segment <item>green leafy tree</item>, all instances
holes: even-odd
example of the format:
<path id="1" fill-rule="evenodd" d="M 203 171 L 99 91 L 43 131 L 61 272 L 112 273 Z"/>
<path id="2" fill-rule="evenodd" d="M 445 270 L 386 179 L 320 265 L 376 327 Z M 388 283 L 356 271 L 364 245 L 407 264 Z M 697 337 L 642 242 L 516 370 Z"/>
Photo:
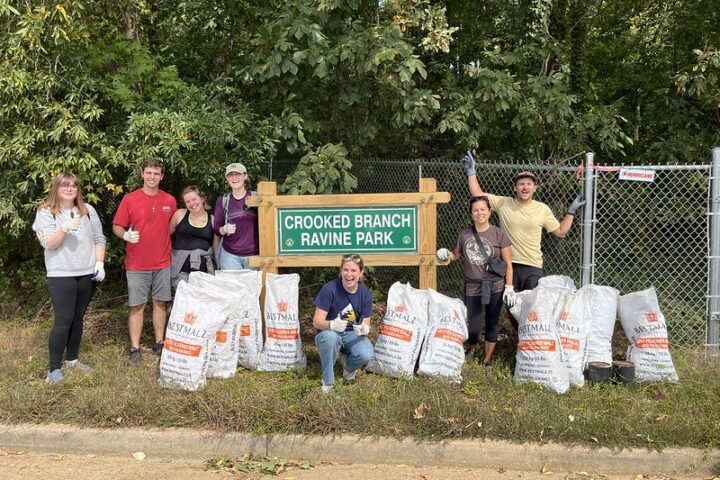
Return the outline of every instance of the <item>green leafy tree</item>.
<path id="1" fill-rule="evenodd" d="M 45 195 L 49 180 L 60 171 L 70 171 L 78 175 L 89 201 L 98 205 L 107 226 L 116 205 L 117 197 L 137 185 L 139 163 L 148 155 L 158 156 L 166 162 L 166 187 L 175 192 L 191 181 L 217 192 L 222 184 L 222 164 L 240 158 L 258 173 L 266 155 L 274 149 L 271 124 L 258 120 L 246 104 L 238 99 L 221 101 L 216 93 L 191 84 L 180 78 L 174 66 L 165 64 L 147 43 L 142 24 L 152 15 L 141 0 L 120 5 L 88 0 L 62 3 L 22 2 L 18 5 L 0 1 L 0 49 L 5 53 L 0 59 L 0 166 L 6 173 L 0 180 L 0 218 L 6 227 L 0 235 L 1 260 L 36 256 L 38 248 L 29 229 L 37 205 Z"/>

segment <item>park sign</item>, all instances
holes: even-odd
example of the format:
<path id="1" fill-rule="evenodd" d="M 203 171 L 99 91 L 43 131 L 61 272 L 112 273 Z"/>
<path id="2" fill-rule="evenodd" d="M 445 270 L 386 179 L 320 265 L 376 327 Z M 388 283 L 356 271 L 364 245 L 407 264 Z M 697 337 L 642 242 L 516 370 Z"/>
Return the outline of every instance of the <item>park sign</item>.
<path id="1" fill-rule="evenodd" d="M 281 255 L 331 254 L 356 253 L 418 253 L 418 211 L 416 206 L 370 206 L 366 207 L 306 208 L 277 208 L 277 252 Z"/>
<path id="2" fill-rule="evenodd" d="M 419 178 L 417 192 L 306 195 L 278 195 L 275 182 L 258 182 L 257 195 L 246 197 L 246 206 L 258 208 L 259 254 L 248 258 L 250 267 L 259 268 L 265 273 L 277 274 L 280 268 L 315 267 L 339 267 L 345 254 L 362 253 L 364 266 L 417 266 L 419 275 L 418 282 L 421 289 L 437 288 L 437 266 L 443 264 L 436 255 L 437 204 L 450 202 L 449 192 L 437 191 L 435 178 Z"/>

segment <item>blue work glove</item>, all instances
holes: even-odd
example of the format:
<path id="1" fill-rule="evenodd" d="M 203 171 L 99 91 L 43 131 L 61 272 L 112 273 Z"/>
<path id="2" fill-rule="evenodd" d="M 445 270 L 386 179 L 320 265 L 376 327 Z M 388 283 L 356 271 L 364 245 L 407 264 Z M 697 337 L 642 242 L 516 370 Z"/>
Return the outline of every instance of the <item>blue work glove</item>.
<path id="1" fill-rule="evenodd" d="M 466 171 L 468 177 L 476 175 L 476 164 L 472 153 L 469 149 L 463 159 L 463 165 Z"/>
<path id="2" fill-rule="evenodd" d="M 579 208 L 583 206 L 587 203 L 587 201 L 584 195 L 585 194 L 581 194 L 576 197 L 576 198 L 571 204 L 567 210 L 567 214 L 570 215 L 574 216 Z"/>

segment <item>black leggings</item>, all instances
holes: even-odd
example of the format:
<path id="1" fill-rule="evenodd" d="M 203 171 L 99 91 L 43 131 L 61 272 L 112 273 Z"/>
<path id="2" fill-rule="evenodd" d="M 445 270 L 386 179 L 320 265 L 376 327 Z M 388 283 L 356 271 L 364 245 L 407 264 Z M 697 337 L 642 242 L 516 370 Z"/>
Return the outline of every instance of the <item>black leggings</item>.
<path id="1" fill-rule="evenodd" d="M 491 343 L 496 343 L 498 335 L 498 322 L 502 304 L 502 291 L 491 295 L 490 301 L 487 305 L 483 305 L 480 296 L 465 296 L 465 304 L 467 308 L 468 322 L 468 332 L 469 336 L 468 341 L 468 345 L 477 345 L 484 322 L 485 324 L 485 341 Z"/>
<path id="2" fill-rule="evenodd" d="M 85 312 L 92 296 L 92 286 L 91 279 L 92 275 L 88 274 L 80 277 L 48 277 L 48 286 L 55 316 L 55 320 L 49 336 L 49 371 L 60 369 L 62 356 L 66 350 L 66 360 L 77 360 L 83 331 L 83 320 Z"/>

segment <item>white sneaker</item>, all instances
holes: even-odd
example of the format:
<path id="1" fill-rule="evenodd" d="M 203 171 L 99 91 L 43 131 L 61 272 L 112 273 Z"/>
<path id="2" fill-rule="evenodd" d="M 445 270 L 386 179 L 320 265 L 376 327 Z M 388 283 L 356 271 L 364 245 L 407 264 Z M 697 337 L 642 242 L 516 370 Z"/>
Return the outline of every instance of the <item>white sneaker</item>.
<path id="1" fill-rule="evenodd" d="M 321 387 L 321 389 L 322 393 L 327 394 L 331 393 L 333 389 L 333 385 L 327 385 L 323 384 Z"/>
<path id="2" fill-rule="evenodd" d="M 48 372 L 45 381 L 52 384 L 57 384 L 63 381 L 64 377 L 60 369 L 55 369 L 53 370 Z"/>
<path id="3" fill-rule="evenodd" d="M 343 370 L 343 383 L 347 385 L 353 383 L 356 379 L 356 371 L 350 372 L 348 372 L 344 367 Z"/>
<path id="4" fill-rule="evenodd" d="M 70 361 L 65 360 L 67 361 L 64 362 L 65 367 L 70 368 L 77 369 L 81 370 L 85 372 L 90 372 L 93 370 L 92 369 L 89 365 L 82 363 L 77 359 L 74 360 Z"/>
<path id="5" fill-rule="evenodd" d="M 343 371 L 342 376 L 343 380 L 343 384 L 347 385 L 353 383 L 356 378 L 356 371 L 349 372 L 346 368 L 346 357 L 343 353 L 341 360 Z"/>

